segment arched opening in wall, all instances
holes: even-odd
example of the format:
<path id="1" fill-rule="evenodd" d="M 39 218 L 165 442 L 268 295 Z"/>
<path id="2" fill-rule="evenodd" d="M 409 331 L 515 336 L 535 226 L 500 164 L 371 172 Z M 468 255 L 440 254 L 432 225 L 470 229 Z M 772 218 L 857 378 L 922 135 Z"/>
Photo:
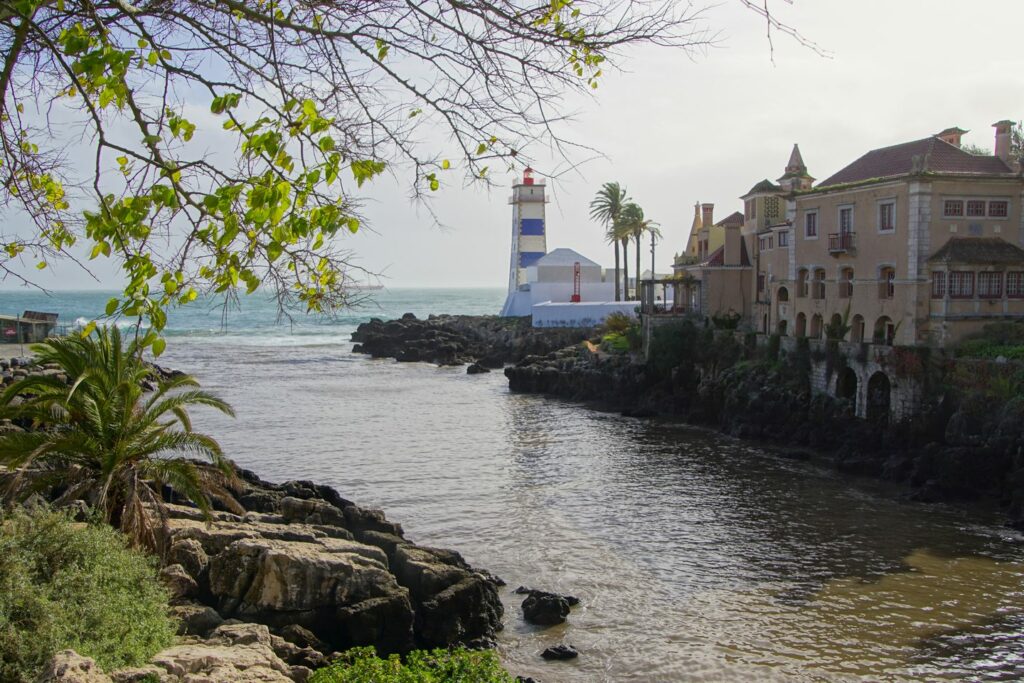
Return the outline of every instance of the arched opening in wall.
<path id="1" fill-rule="evenodd" d="M 873 421 L 888 421 L 891 402 L 891 383 L 885 372 L 877 371 L 869 378 L 867 386 L 867 419 Z"/>
<path id="2" fill-rule="evenodd" d="M 777 331 L 778 335 L 783 336 L 787 336 L 788 321 L 784 319 L 778 321 L 777 326 Z"/>
<path id="3" fill-rule="evenodd" d="M 796 320 L 796 337 L 806 337 L 806 315 L 802 312 L 798 314 Z"/>
<path id="4" fill-rule="evenodd" d="M 810 332 L 809 336 L 813 339 L 821 339 L 823 327 L 822 320 L 822 316 L 819 314 L 814 314 L 811 319 Z"/>
<path id="5" fill-rule="evenodd" d="M 882 316 L 876 320 L 874 328 L 872 341 L 876 344 L 892 345 L 895 335 L 895 327 L 891 319 L 887 316 Z"/>
<path id="6" fill-rule="evenodd" d="M 842 399 L 854 400 L 856 397 L 858 380 L 856 374 L 853 369 L 846 367 L 839 374 L 837 378 L 835 393 L 836 397 Z"/>
<path id="7" fill-rule="evenodd" d="M 789 295 L 787 287 L 779 287 L 777 294 L 777 301 L 782 303 L 789 302 Z"/>
<path id="8" fill-rule="evenodd" d="M 851 336 L 851 342 L 860 343 L 864 341 L 865 322 L 863 316 L 859 314 L 857 314 L 852 317 L 850 334 Z"/>
<path id="9" fill-rule="evenodd" d="M 767 334 L 769 333 L 768 324 L 769 326 L 768 319 L 768 315 L 764 313 L 763 317 L 763 321 L 762 330 L 763 334 Z"/>
<path id="10" fill-rule="evenodd" d="M 845 333 L 843 329 L 843 317 L 837 313 L 831 317 L 828 332 L 831 339 L 834 334 L 836 339 L 842 341 L 845 337 Z"/>

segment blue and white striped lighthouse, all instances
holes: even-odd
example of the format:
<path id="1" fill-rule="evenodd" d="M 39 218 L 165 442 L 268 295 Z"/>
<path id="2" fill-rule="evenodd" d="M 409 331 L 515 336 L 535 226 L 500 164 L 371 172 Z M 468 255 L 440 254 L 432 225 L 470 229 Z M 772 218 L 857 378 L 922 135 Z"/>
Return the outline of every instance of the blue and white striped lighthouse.
<path id="1" fill-rule="evenodd" d="M 506 316 L 522 316 L 530 314 L 530 300 L 526 275 L 526 270 L 547 253 L 546 240 L 545 205 L 546 201 L 544 182 L 535 180 L 532 169 L 528 167 L 524 171 L 521 182 L 513 185 L 511 197 L 508 202 L 512 207 L 512 236 L 508 294 L 501 315 Z"/>

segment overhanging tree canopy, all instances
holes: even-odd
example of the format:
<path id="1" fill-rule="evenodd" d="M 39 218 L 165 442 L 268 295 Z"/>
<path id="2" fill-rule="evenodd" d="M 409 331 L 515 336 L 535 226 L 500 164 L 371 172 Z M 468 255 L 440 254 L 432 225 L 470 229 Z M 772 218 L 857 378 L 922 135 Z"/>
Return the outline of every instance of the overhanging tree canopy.
<path id="1" fill-rule="evenodd" d="M 11 259 L 34 258 L 42 269 L 83 238 L 92 258 L 117 258 L 127 276 L 124 295 L 110 302 L 106 313 L 148 317 L 157 331 L 164 325 L 166 306 L 191 301 L 204 291 L 255 290 L 262 282 L 273 286 L 282 305 L 299 304 L 315 312 L 345 304 L 352 275 L 348 255 L 332 237 L 358 229 L 357 189 L 395 163 L 413 167 L 416 192 L 437 190 L 446 171 L 485 180 L 489 170 L 528 157 L 531 143 L 544 142 L 566 152 L 568 143 L 554 127 L 566 91 L 595 89 L 608 59 L 624 46 L 641 42 L 690 48 L 704 40 L 688 7 L 658 0 L 553 0 L 538 4 L 525 0 L 119 0 L 7 0 L 0 8 L 0 170 L 5 182 L 0 198 L 18 221 L 35 225 L 0 235 L 0 268 L 12 274 Z M 88 153 L 89 164 L 75 163 L 65 149 L 70 141 Z"/>

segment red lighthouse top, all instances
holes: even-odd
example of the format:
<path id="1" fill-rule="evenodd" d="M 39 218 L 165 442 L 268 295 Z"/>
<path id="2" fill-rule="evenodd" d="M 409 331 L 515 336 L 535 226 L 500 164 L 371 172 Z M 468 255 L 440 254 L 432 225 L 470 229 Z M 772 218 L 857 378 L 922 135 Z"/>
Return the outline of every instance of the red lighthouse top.
<path id="1" fill-rule="evenodd" d="M 529 167 L 524 169 L 523 176 L 523 185 L 533 185 L 534 183 L 533 169 Z"/>

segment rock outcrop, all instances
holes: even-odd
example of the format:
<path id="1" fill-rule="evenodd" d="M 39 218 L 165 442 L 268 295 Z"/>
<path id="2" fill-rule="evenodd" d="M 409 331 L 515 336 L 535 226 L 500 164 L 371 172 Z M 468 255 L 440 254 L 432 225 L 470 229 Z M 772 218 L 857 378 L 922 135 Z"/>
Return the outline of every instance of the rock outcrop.
<path id="1" fill-rule="evenodd" d="M 400 361 L 420 361 L 443 365 L 458 365 L 477 362 L 480 370 L 501 368 L 506 363 L 514 363 L 530 355 L 545 354 L 586 339 L 594 333 L 589 329 L 561 328 L 532 328 L 530 318 L 505 318 L 497 316 L 463 316 L 453 315 L 431 316 L 424 321 L 407 314 L 398 320 L 384 321 L 376 318 L 360 325 L 352 335 L 352 340 L 358 342 L 353 351 L 381 358 L 394 358 Z"/>
<path id="2" fill-rule="evenodd" d="M 400 525 L 388 521 L 380 511 L 358 507 L 329 488 L 306 481 L 276 485 L 261 481 L 251 472 L 241 471 L 242 485 L 237 497 L 249 511 L 244 516 L 218 511 L 207 521 L 195 508 L 169 505 L 167 566 L 160 573 L 171 589 L 183 620 L 183 633 L 202 635 L 218 628 L 217 619 L 234 619 L 262 624 L 283 635 L 289 632 L 298 647 L 317 646 L 322 653 L 370 644 L 382 653 L 403 652 L 415 647 L 444 647 L 458 644 L 489 645 L 501 626 L 502 608 L 494 578 L 469 566 L 458 553 L 415 545 L 406 538 Z"/>

